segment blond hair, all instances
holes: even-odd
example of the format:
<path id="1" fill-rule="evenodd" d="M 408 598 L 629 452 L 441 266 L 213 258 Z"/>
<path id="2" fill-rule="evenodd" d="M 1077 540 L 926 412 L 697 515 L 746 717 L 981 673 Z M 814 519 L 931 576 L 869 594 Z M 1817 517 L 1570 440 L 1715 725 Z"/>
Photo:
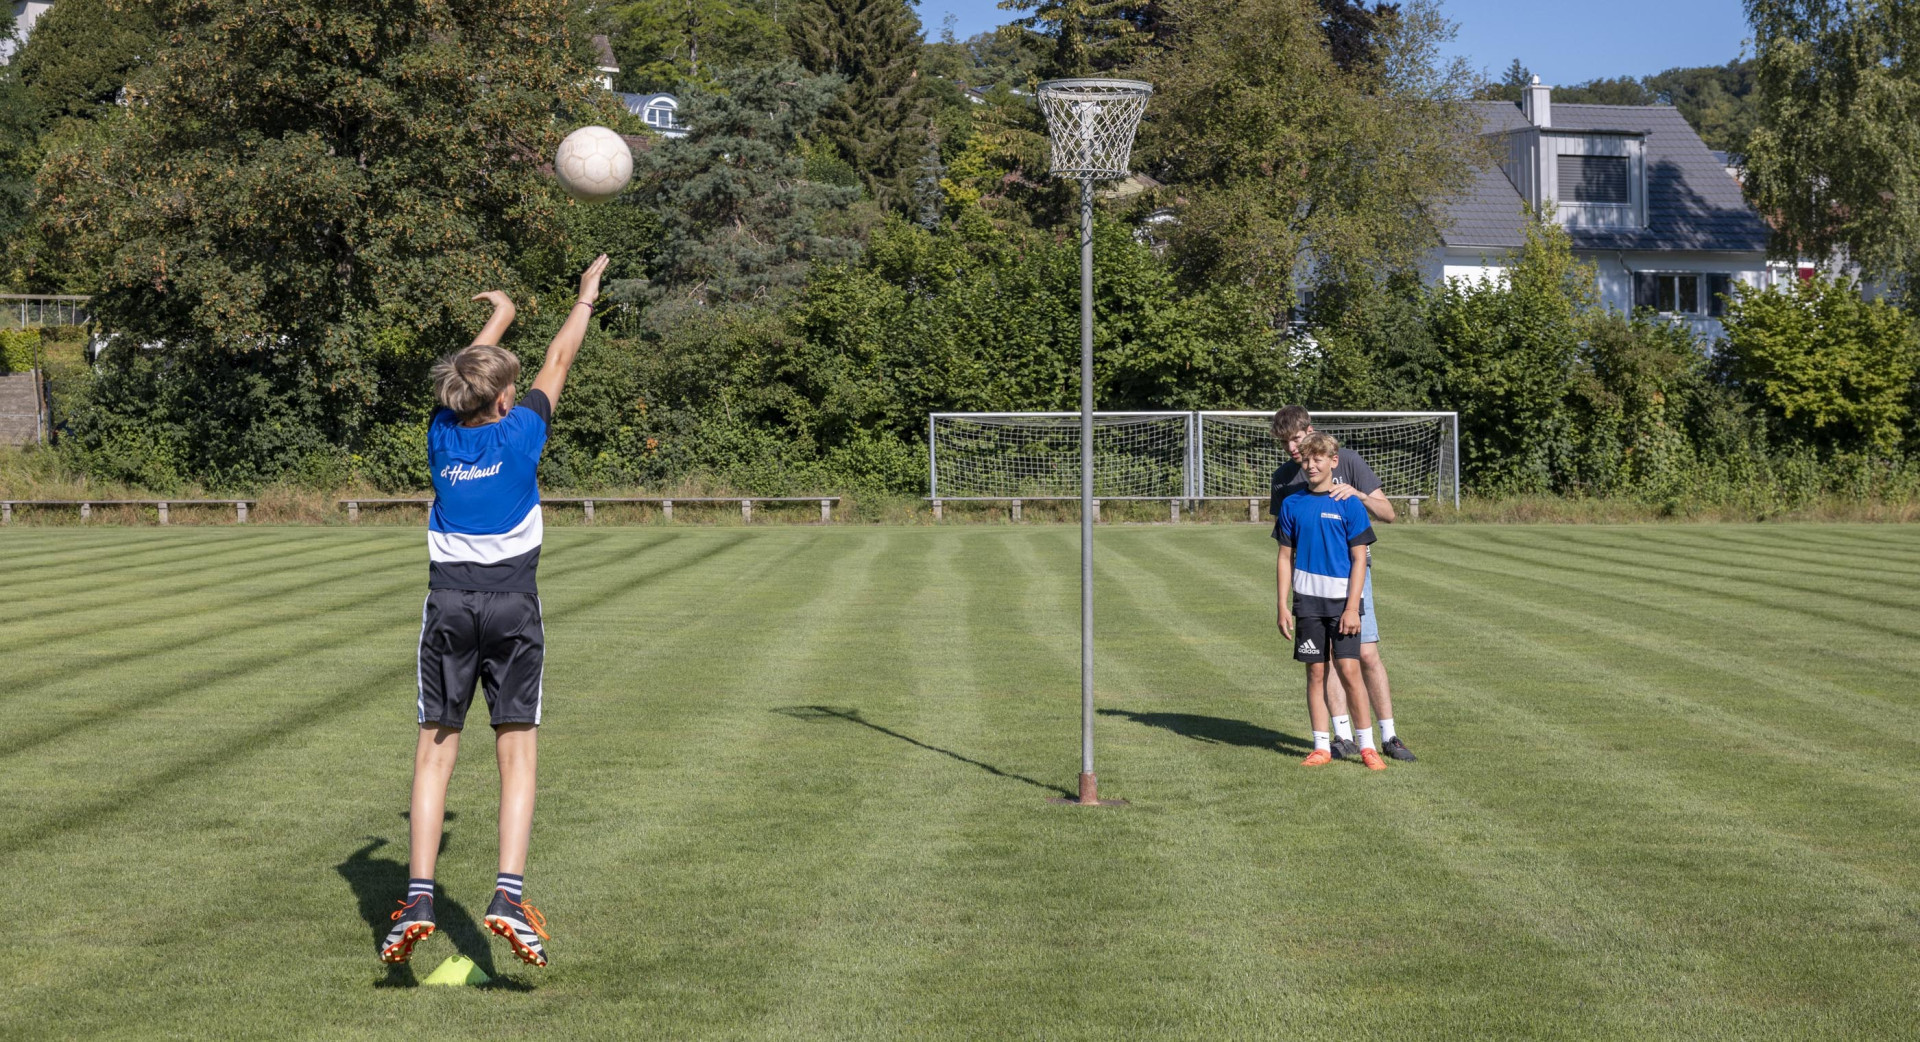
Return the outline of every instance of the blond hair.
<path id="1" fill-rule="evenodd" d="M 452 353 L 435 363 L 430 374 L 437 400 L 464 421 L 483 413 L 500 395 L 514 384 L 520 373 L 521 363 L 515 355 L 496 345 L 475 344 Z"/>
<path id="2" fill-rule="evenodd" d="M 1298 444 L 1298 452 L 1301 458 L 1338 458 L 1339 443 L 1332 435 L 1316 431 L 1305 436 Z"/>

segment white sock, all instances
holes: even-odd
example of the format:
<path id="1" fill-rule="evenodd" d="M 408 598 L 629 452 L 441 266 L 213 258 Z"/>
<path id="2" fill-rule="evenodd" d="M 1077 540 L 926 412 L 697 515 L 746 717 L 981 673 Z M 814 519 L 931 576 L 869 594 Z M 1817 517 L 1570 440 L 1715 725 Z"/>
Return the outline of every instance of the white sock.
<path id="1" fill-rule="evenodd" d="M 1359 744 L 1362 749 L 1375 749 L 1374 733 L 1371 727 L 1358 731 L 1358 740 Z"/>
<path id="2" fill-rule="evenodd" d="M 1382 744 L 1392 741 L 1396 735 L 1394 721 L 1390 718 L 1383 718 L 1378 721 L 1380 729 L 1380 739 Z"/>
<path id="3" fill-rule="evenodd" d="M 1335 732 L 1341 739 L 1351 741 L 1353 737 L 1350 716 L 1343 716 L 1332 717 L 1332 723 Z"/>
<path id="4" fill-rule="evenodd" d="M 1312 733 L 1314 744 L 1315 751 L 1330 751 L 1330 733 L 1322 731 L 1314 731 Z"/>

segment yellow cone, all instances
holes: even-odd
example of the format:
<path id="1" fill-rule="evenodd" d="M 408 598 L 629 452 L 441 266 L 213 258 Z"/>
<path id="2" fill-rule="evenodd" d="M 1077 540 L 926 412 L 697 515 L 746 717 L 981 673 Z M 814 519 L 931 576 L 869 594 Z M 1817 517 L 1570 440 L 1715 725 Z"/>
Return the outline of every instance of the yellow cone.
<path id="1" fill-rule="evenodd" d="M 447 959 L 420 982 L 424 985 L 463 986 L 483 984 L 490 980 L 489 976 L 470 959 L 464 956 L 457 955 Z"/>

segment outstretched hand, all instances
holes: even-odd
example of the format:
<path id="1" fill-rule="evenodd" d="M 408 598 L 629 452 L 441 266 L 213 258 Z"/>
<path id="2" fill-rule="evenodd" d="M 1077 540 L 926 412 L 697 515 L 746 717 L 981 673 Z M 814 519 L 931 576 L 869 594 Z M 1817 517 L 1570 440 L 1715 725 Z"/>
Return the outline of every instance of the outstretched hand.
<path id="1" fill-rule="evenodd" d="M 473 301 L 486 301 L 492 303 L 496 310 L 504 308 L 510 310 L 515 308 L 513 301 L 505 292 L 498 290 L 488 290 L 477 294 L 470 298 Z"/>
<path id="2" fill-rule="evenodd" d="M 580 277 L 578 300 L 591 305 L 596 301 L 599 294 L 601 278 L 609 263 L 608 255 L 601 254 L 590 264 Z"/>
<path id="3" fill-rule="evenodd" d="M 517 315 L 515 304 L 507 294 L 498 290 L 489 290 L 472 296 L 473 301 L 483 301 L 493 304 L 493 313 L 475 339 L 476 344 L 499 344 Z"/>

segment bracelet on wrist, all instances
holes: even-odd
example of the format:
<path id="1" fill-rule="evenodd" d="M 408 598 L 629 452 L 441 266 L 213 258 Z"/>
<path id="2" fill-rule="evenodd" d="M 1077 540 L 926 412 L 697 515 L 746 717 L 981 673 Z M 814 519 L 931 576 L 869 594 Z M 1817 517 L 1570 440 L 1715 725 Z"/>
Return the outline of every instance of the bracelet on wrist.
<path id="1" fill-rule="evenodd" d="M 595 303 L 582 299 L 576 299 L 575 304 L 576 306 L 583 305 L 589 308 L 590 313 L 595 310 Z"/>

